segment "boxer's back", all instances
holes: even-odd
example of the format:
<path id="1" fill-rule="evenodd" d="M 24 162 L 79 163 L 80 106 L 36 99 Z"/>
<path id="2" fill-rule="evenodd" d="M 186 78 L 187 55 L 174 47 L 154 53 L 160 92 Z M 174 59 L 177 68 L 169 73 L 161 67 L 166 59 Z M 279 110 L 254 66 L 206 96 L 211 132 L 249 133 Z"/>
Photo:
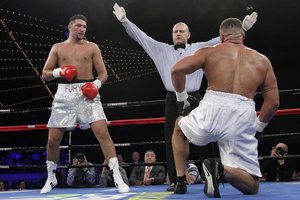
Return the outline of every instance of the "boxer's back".
<path id="1" fill-rule="evenodd" d="M 250 98 L 254 97 L 257 89 L 260 85 L 264 84 L 268 70 L 269 68 L 273 69 L 268 59 L 264 56 L 256 51 L 252 49 L 248 48 L 241 44 L 227 43 L 226 42 L 216 46 L 205 49 L 206 56 L 204 69 L 205 73 L 208 83 L 208 89 L 225 92 L 239 94 Z"/>

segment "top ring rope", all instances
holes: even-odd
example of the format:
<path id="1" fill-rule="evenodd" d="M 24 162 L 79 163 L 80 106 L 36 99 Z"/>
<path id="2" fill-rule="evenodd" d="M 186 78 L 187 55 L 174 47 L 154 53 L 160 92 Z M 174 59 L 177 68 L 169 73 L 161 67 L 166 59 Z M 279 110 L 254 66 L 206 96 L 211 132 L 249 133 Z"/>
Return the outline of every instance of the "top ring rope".
<path id="1" fill-rule="evenodd" d="M 152 105 L 160 105 L 165 103 L 165 100 L 152 100 L 150 101 L 140 101 L 128 102 L 110 103 L 102 103 L 103 108 L 111 108 L 128 107 L 134 107 Z M 0 109 L 0 114 L 7 114 L 12 113 L 10 114 L 17 113 L 27 113 L 48 111 L 52 109 L 51 107 L 39 107 L 41 108 L 36 108 L 18 109 Z"/>
<path id="2" fill-rule="evenodd" d="M 157 118 L 153 118 L 137 119 L 133 119 L 117 120 L 107 121 L 107 125 L 110 126 L 130 125 L 147 124 L 161 124 L 165 123 L 165 118 L 163 117 L 159 117 Z M 39 124 L 35 125 L 26 125 L 8 126 L 0 126 L 0 132 L 13 132 L 20 131 L 39 130 L 47 130 L 47 124 Z"/>
<path id="3" fill-rule="evenodd" d="M 153 118 L 137 119 L 133 119 L 117 120 L 107 121 L 109 127 L 110 126 L 129 125 L 148 124 L 160 124 L 165 123 L 165 119 L 164 117 L 161 117 L 157 118 Z M 48 125 L 44 124 L 39 124 L 37 125 L 28 125 L 8 126 L 0 126 L 0 132 L 13 132 L 20 131 L 39 130 L 46 130 Z M 296 108 L 292 109 L 287 109 L 277 110 L 275 114 L 275 116 L 293 115 L 300 114 L 300 108 Z"/>

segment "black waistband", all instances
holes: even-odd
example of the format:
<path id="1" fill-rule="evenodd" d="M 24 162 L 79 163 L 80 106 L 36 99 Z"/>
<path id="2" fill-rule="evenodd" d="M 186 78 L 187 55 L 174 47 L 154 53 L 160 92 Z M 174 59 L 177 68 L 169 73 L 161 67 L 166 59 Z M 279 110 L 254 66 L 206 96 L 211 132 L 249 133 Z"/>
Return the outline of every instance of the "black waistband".
<path id="1" fill-rule="evenodd" d="M 73 80 L 70 82 L 65 79 L 61 78 L 60 78 L 58 82 L 58 83 L 67 84 L 80 83 L 89 82 L 93 82 L 94 80 L 95 79 L 81 80 Z"/>
<path id="2" fill-rule="evenodd" d="M 200 94 L 199 91 L 196 91 L 192 92 L 188 92 L 188 94 L 193 95 Z M 167 94 L 171 95 L 175 95 L 175 92 L 167 91 Z"/>

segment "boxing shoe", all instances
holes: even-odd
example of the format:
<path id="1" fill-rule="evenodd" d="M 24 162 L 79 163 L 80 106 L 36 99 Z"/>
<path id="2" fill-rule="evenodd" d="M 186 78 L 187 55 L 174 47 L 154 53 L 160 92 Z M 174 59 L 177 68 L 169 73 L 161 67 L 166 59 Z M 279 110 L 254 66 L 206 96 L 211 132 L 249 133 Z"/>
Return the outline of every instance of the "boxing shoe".
<path id="1" fill-rule="evenodd" d="M 47 166 L 47 170 L 48 176 L 45 184 L 43 188 L 41 189 L 40 194 L 44 194 L 49 193 L 52 189 L 54 187 L 57 185 L 56 173 L 57 163 L 56 165 L 53 161 L 49 161 L 47 160 L 46 162 Z"/>
<path id="2" fill-rule="evenodd" d="M 177 181 L 176 185 L 174 189 L 174 194 L 185 194 L 187 192 L 187 188 L 186 177 L 184 176 L 180 176 L 182 177 L 177 177 Z"/>
<path id="3" fill-rule="evenodd" d="M 168 187 L 166 191 L 174 191 L 175 190 L 175 186 L 176 184 L 175 183 L 171 183 L 169 187 Z"/>
<path id="4" fill-rule="evenodd" d="M 116 157 L 112 157 L 114 158 L 110 158 L 109 161 L 108 165 L 109 167 L 113 172 L 113 176 L 115 185 L 120 193 L 124 193 L 129 192 L 129 186 L 126 184 L 125 183 L 122 178 L 119 170 L 119 166 L 118 161 Z"/>
<path id="5" fill-rule="evenodd" d="M 203 161 L 202 165 L 205 177 L 205 181 L 204 192 L 207 197 L 214 197 L 219 198 L 221 197 L 219 189 L 219 183 L 223 180 L 224 176 L 224 167 L 219 159 L 208 158 Z"/>

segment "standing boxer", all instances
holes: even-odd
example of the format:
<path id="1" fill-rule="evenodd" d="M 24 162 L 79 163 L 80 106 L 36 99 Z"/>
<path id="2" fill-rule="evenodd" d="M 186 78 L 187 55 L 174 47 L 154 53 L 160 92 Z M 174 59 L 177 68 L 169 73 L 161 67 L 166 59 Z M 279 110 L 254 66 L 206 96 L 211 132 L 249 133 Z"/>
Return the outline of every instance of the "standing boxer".
<path id="1" fill-rule="evenodd" d="M 52 106 L 52 110 L 48 125 L 49 131 L 47 149 L 47 167 L 48 177 L 46 182 L 40 193 L 44 194 L 49 192 L 57 185 L 57 181 L 55 174 L 59 157 L 59 146 L 63 137 L 64 133 L 66 129 L 75 129 L 77 121 L 82 129 L 91 128 L 100 145 L 105 158 L 109 160 L 108 165 L 113 171 L 114 180 L 120 193 L 129 192 L 129 187 L 122 180 L 119 170 L 118 162 L 114 145 L 108 131 L 105 114 L 103 110 L 98 91 L 101 86 L 107 79 L 107 73 L 100 50 L 97 45 L 84 39 L 87 26 L 87 20 L 85 16 L 81 15 L 75 15 L 70 18 L 68 27 L 69 31 L 69 38 L 63 42 L 54 44 L 50 52 L 44 67 L 42 77 L 46 81 L 50 81 L 56 78 L 60 78 L 57 91 Z M 94 66 L 98 75 L 95 80 L 92 72 Z"/>

